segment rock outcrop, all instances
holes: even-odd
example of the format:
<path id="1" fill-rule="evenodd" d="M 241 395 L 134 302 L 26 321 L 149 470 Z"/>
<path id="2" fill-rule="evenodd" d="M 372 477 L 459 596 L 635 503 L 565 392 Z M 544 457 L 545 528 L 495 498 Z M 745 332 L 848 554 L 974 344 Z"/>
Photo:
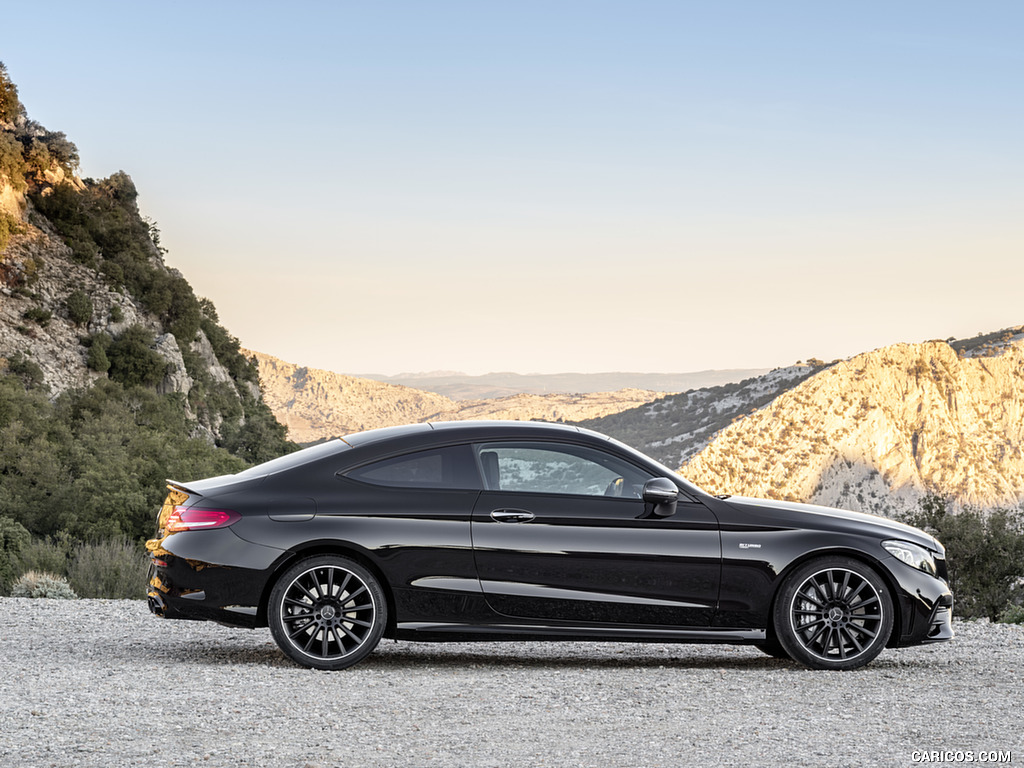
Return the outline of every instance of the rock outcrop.
<path id="1" fill-rule="evenodd" d="M 769 405 L 722 430 L 709 445 L 679 469 L 687 477 L 710 492 L 788 499 L 891 514 L 914 507 L 923 494 L 934 493 L 954 498 L 959 504 L 987 508 L 1019 505 L 1024 499 L 1024 335 L 985 350 L 960 354 L 944 341 L 896 345 L 859 355 L 820 372 L 772 401 Z"/>

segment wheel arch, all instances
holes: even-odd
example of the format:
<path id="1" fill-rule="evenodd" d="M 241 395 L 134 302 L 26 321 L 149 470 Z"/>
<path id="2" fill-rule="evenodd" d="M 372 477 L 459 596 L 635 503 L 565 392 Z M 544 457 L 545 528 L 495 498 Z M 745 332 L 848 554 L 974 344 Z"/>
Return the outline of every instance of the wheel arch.
<path id="1" fill-rule="evenodd" d="M 260 598 L 258 614 L 262 622 L 266 623 L 270 594 L 283 573 L 294 564 L 304 559 L 321 555 L 335 555 L 350 558 L 369 570 L 379 582 L 387 603 L 387 623 L 384 634 L 385 638 L 394 639 L 397 623 L 395 598 L 390 584 L 383 571 L 369 552 L 353 543 L 331 540 L 307 542 L 291 550 L 274 564 L 271 574 L 267 580 Z"/>
<path id="2" fill-rule="evenodd" d="M 903 619 L 903 609 L 900 588 L 888 569 L 883 566 L 880 560 L 860 550 L 846 547 L 838 547 L 825 549 L 808 551 L 787 564 L 776 578 L 768 608 L 768 620 L 765 634 L 775 638 L 774 620 L 776 603 L 783 586 L 792 573 L 810 561 L 831 557 L 846 557 L 860 562 L 870 568 L 882 579 L 890 593 L 893 610 L 893 625 L 885 646 L 890 648 L 896 646 L 902 633 Z"/>

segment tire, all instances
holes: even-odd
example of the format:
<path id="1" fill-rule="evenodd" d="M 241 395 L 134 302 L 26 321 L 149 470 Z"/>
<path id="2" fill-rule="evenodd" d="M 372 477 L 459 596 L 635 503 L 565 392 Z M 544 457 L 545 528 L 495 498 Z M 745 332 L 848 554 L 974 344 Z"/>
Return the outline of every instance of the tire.
<path id="1" fill-rule="evenodd" d="M 812 669 L 831 670 L 850 670 L 866 665 L 878 655 L 888 642 L 894 623 L 893 603 L 886 584 L 875 570 L 859 561 L 844 557 L 830 557 L 812 560 L 800 567 L 787 578 L 776 601 L 773 618 L 775 633 L 781 646 L 792 659 Z"/>
<path id="2" fill-rule="evenodd" d="M 268 604 L 268 621 L 274 640 L 287 656 L 302 666 L 325 670 L 341 670 L 357 664 L 374 650 L 382 636 L 387 623 L 387 604 L 380 583 L 370 571 L 356 561 L 338 555 L 321 555 L 302 560 L 284 572 L 272 589 Z"/>

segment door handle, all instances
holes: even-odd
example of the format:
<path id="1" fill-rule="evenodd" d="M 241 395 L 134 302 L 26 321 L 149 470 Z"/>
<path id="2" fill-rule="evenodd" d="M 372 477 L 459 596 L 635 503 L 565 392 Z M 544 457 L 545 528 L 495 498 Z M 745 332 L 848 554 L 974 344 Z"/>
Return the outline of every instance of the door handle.
<path id="1" fill-rule="evenodd" d="M 529 511 L 516 509 L 499 509 L 491 512 L 490 517 L 497 522 L 517 523 L 528 522 L 534 519 L 535 515 Z"/>

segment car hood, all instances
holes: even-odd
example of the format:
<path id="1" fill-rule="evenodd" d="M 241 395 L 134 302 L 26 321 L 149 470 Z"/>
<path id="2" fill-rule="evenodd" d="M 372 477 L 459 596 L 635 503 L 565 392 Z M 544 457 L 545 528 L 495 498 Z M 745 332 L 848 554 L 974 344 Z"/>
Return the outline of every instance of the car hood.
<path id="1" fill-rule="evenodd" d="M 725 503 L 756 515 L 763 515 L 773 511 L 786 513 L 785 520 L 813 527 L 816 520 L 826 519 L 852 523 L 861 528 L 872 528 L 881 536 L 890 536 L 919 544 L 940 553 L 944 553 L 944 547 L 934 537 L 915 527 L 876 515 L 794 502 L 731 496 L 726 499 Z"/>

